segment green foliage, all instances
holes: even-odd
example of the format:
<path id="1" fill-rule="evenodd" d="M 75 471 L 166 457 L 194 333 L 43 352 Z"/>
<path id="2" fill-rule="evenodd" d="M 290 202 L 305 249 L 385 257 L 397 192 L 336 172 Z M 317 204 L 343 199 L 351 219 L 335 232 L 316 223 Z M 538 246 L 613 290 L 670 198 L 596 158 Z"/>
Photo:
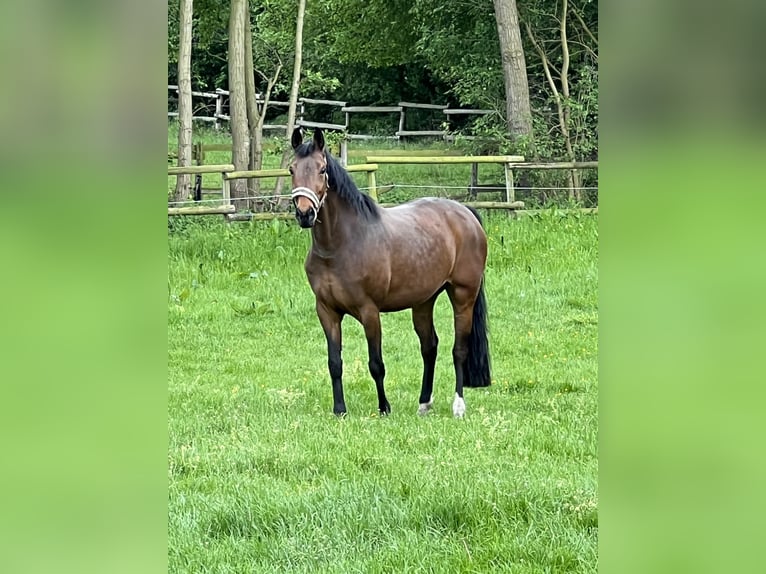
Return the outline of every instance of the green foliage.
<path id="1" fill-rule="evenodd" d="M 301 83 L 301 87 L 306 93 L 325 94 L 333 94 L 340 86 L 340 81 L 334 77 L 326 77 L 320 72 L 315 72 L 311 70 L 305 70 L 302 76 Z"/>
<path id="2" fill-rule="evenodd" d="M 375 68 L 383 68 L 411 63 L 416 55 L 410 48 L 417 40 L 416 32 L 412 25 L 409 13 L 411 0 L 326 0 L 322 2 L 307 2 L 307 22 L 310 27 L 308 37 L 312 43 L 313 56 L 336 61 L 342 64 L 362 64 Z"/>
<path id="3" fill-rule="evenodd" d="M 499 103 L 504 101 L 503 75 L 499 60 L 499 44 L 494 16 L 490 7 L 483 3 L 443 2 L 437 5 L 427 0 L 417 0 L 413 5 L 412 11 L 418 31 L 418 40 L 415 48 L 429 68 L 447 86 L 449 91 L 460 104 L 499 109 L 505 107 Z"/>
<path id="4" fill-rule="evenodd" d="M 375 389 L 367 370 L 367 351 L 362 328 L 352 320 L 344 321 L 344 379 L 349 415 L 342 420 L 332 416 L 325 344 L 302 265 L 311 239 L 292 222 L 225 225 L 217 218 L 196 218 L 168 236 L 168 572 L 488 572 L 596 572 L 598 535 L 597 219 L 548 213 L 516 221 L 491 212 L 484 217 L 490 245 L 486 284 L 490 314 L 494 383 L 489 389 L 466 389 L 467 416 L 459 421 L 451 413 L 454 379 L 451 363 L 452 315 L 446 296 L 436 304 L 435 319 L 440 341 L 436 372 L 434 410 L 424 419 L 416 415 L 422 364 L 409 312 L 383 315 L 383 354 L 387 369 L 386 388 L 394 413 L 383 420 L 376 413 Z"/>
<path id="5" fill-rule="evenodd" d="M 429 1 L 331 0 L 324 2 L 308 2 L 304 28 L 304 50 L 301 92 L 303 96 L 339 99 L 359 105 L 390 105 L 402 100 L 494 109 L 497 113 L 453 126 L 458 132 L 481 138 L 477 142 L 462 141 L 464 149 L 505 151 L 539 159 L 566 159 L 553 93 L 544 74 L 540 57 L 524 31 L 527 23 L 550 60 L 555 82 L 562 56 L 558 28 L 560 4 L 549 0 L 518 0 L 533 115 L 534 141 L 510 141 L 507 134 L 504 101 L 505 97 L 494 10 L 490 2 Z M 576 159 L 597 159 L 598 139 L 598 44 L 592 39 L 598 35 L 598 3 L 585 0 L 569 4 L 568 25 L 570 60 L 570 97 L 564 104 L 570 112 L 569 127 Z M 284 66 L 273 98 L 286 99 L 292 74 L 296 4 L 291 0 L 252 0 L 250 4 L 253 25 L 255 68 L 269 76 L 280 60 Z M 226 87 L 226 63 L 228 2 L 196 1 L 193 61 L 193 81 L 195 88 Z M 168 35 L 169 81 L 174 84 L 177 43 L 177 0 L 169 3 Z M 390 118 L 373 116 L 354 118 L 356 130 L 372 133 L 391 132 Z M 407 129 L 439 129 L 432 117 L 412 115 Z M 319 106 L 312 113 L 318 121 L 343 121 Z M 257 90 L 265 90 L 265 80 L 256 73 Z"/>

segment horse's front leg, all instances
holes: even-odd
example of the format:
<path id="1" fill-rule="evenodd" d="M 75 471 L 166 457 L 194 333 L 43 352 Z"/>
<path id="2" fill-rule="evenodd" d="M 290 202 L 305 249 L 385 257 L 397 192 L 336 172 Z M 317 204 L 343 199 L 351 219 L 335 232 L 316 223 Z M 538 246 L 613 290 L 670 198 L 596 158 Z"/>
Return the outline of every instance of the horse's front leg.
<path id="1" fill-rule="evenodd" d="M 337 415 L 343 415 L 347 413 L 344 398 L 342 382 L 342 359 L 341 355 L 342 343 L 342 335 L 341 324 L 343 316 L 335 311 L 317 302 L 316 311 L 325 334 L 327 342 L 328 356 L 328 367 L 332 382 L 333 402 L 333 412 Z"/>
<path id="2" fill-rule="evenodd" d="M 382 358 L 382 341 L 380 319 L 379 311 L 377 307 L 370 307 L 363 310 L 360 317 L 360 320 L 364 328 L 368 344 L 369 366 L 370 373 L 375 381 L 379 405 L 379 410 L 382 415 L 390 414 L 391 410 L 390 406 L 386 398 L 384 387 L 385 367 Z"/>

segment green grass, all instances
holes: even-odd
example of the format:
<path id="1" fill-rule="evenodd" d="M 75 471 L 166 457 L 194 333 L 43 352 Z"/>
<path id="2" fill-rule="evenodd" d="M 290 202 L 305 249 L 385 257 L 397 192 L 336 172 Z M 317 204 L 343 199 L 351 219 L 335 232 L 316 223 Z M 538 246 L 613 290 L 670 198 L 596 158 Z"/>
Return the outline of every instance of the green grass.
<path id="1" fill-rule="evenodd" d="M 383 316 L 383 351 L 391 416 L 379 418 L 374 385 L 367 371 L 366 345 L 361 327 L 349 317 L 344 322 L 344 385 L 349 415 L 342 419 L 334 418 L 324 337 L 313 309 L 313 298 L 302 268 L 311 237 L 291 222 L 224 224 L 219 218 L 173 219 L 169 230 L 168 329 L 169 363 L 169 572 L 365 572 L 595 572 L 597 568 L 598 499 L 597 490 L 597 217 L 550 214 L 513 220 L 496 213 L 484 217 L 491 245 L 486 277 L 494 385 L 486 389 L 466 389 L 466 418 L 454 420 L 450 409 L 455 387 L 451 362 L 452 316 L 446 296 L 437 303 L 435 319 L 440 341 L 433 412 L 422 418 L 416 415 L 422 365 L 409 311 Z"/>

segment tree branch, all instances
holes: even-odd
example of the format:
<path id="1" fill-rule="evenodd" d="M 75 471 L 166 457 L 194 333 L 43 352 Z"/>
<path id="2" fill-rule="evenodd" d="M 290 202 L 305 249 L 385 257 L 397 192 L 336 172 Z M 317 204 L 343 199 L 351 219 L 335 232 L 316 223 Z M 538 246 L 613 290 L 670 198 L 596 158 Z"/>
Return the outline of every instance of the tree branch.
<path id="1" fill-rule="evenodd" d="M 525 22 L 525 29 L 530 40 L 541 59 L 545 75 L 556 102 L 557 114 L 559 122 L 559 128 L 564 139 L 564 143 L 570 160 L 574 161 L 573 153 L 570 136 L 568 128 L 567 114 L 565 112 L 566 103 L 562 101 L 561 94 L 557 88 L 551 72 L 549 60 L 543 49 L 535 37 L 528 22 Z M 571 196 L 574 196 L 575 190 L 575 185 L 574 170 L 570 171 L 569 187 Z M 568 51 L 566 51 L 566 56 L 562 65 L 562 74 L 568 66 Z M 562 24 L 563 31 L 562 44 L 562 51 L 566 36 L 565 24 Z M 568 97 L 568 85 L 566 85 L 567 92 L 566 97 Z M 563 5 L 566 7 L 566 0 Z M 565 76 L 560 76 L 560 78 L 565 78 Z"/>
<path id="2" fill-rule="evenodd" d="M 590 38 L 593 43 L 598 47 L 598 40 L 593 34 L 580 15 L 575 7 L 573 5 L 572 11 L 585 32 Z"/>
<path id="3" fill-rule="evenodd" d="M 277 81 L 277 80 L 282 68 L 282 64 L 281 60 L 280 60 L 272 78 L 267 80 L 267 88 L 264 95 L 263 111 L 260 116 L 258 122 L 258 129 L 262 129 L 265 121 L 266 113 L 267 108 L 270 100 L 272 90 Z"/>
<path id="4" fill-rule="evenodd" d="M 560 78 L 563 96 L 567 99 L 569 98 L 570 94 L 568 82 L 568 72 L 570 60 L 569 50 L 567 38 L 567 29 L 566 24 L 567 20 L 568 0 L 563 0 L 562 9 L 562 16 L 560 24 L 560 32 L 562 56 L 562 64 L 560 74 Z"/>
<path id="5" fill-rule="evenodd" d="M 549 86 L 557 102 L 560 100 L 560 95 L 552 76 L 550 69 L 549 61 L 543 49 L 534 36 L 534 35 L 528 22 L 525 22 L 525 28 L 528 36 L 535 49 L 540 57 L 546 79 L 547 79 Z"/>
<path id="6" fill-rule="evenodd" d="M 583 49 L 584 52 L 588 53 L 595 62 L 598 62 L 598 56 L 590 46 L 578 40 L 569 40 L 569 43 L 579 46 Z"/>

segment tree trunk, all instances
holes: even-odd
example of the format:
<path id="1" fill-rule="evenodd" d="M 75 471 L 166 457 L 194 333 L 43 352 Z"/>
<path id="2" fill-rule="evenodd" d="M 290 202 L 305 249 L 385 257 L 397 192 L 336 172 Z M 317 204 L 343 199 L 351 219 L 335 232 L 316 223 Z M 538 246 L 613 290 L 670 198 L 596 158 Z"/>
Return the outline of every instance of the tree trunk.
<path id="1" fill-rule="evenodd" d="M 559 126 L 563 139 L 568 161 L 576 162 L 570 131 L 571 119 L 569 107 L 570 93 L 568 79 L 568 72 L 570 60 L 567 33 L 567 20 L 568 4 L 567 0 L 563 0 L 562 12 L 559 21 L 559 35 L 562 53 L 562 61 L 559 79 L 561 86 L 560 92 L 554 80 L 549 59 L 541 44 L 536 40 L 529 23 L 525 23 L 526 33 L 539 55 L 542 63 L 545 76 L 556 103 Z M 568 193 L 570 200 L 581 201 L 582 175 L 577 169 L 568 170 Z"/>
<path id="2" fill-rule="evenodd" d="M 246 99 L 245 60 L 245 47 L 246 11 L 247 5 L 246 0 L 231 0 L 231 10 L 229 22 L 228 59 L 230 122 L 233 148 L 232 153 L 232 162 L 236 170 L 247 170 L 249 157 L 249 138 Z M 238 211 L 247 209 L 247 199 L 236 199 L 247 197 L 247 181 L 242 179 L 231 181 L 230 191 L 233 202 Z"/>
<path id="3" fill-rule="evenodd" d="M 191 166 L 192 161 L 192 97 L 190 64 L 191 63 L 193 0 L 181 0 L 180 4 L 179 25 L 178 92 L 178 166 L 183 167 Z M 191 186 L 191 175 L 178 175 L 173 201 L 186 201 L 190 198 Z"/>
<path id="4" fill-rule="evenodd" d="M 564 129 L 565 141 L 565 145 L 569 161 L 576 161 L 570 133 L 571 120 L 570 115 L 570 92 L 568 78 L 570 59 L 567 31 L 568 1 L 563 0 L 559 29 L 562 53 L 562 61 L 560 73 L 561 93 L 563 99 L 562 104 L 562 115 L 563 119 L 562 124 Z M 579 202 L 581 198 L 582 177 L 579 171 L 573 169 L 569 173 L 569 195 L 571 199 Z"/>
<path id="5" fill-rule="evenodd" d="M 255 74 L 253 62 L 253 37 L 250 19 L 249 1 L 245 0 L 245 10 L 246 14 L 245 25 L 245 70 L 246 92 L 246 103 L 249 131 L 249 148 L 248 169 L 255 170 L 262 168 L 257 151 L 256 141 L 260 139 L 258 135 L 260 120 L 257 103 L 257 96 L 255 86 Z M 251 198 L 258 196 L 260 189 L 260 179 L 251 177 L 248 181 L 248 194 Z M 252 198 L 249 202 L 250 209 L 255 211 L 256 202 Z"/>
<path id="6" fill-rule="evenodd" d="M 494 0 L 494 6 L 500 46 L 505 88 L 507 123 L 509 133 L 514 140 L 521 138 L 526 140 L 531 144 L 532 132 L 531 111 L 525 58 L 522 45 L 516 0 Z"/>
<path id="7" fill-rule="evenodd" d="M 299 0 L 298 11 L 296 26 L 294 71 L 289 102 L 286 139 L 288 143 L 284 150 L 280 166 L 283 169 L 287 167 L 291 153 L 292 148 L 289 144 L 292 134 L 294 128 L 298 95 L 300 84 L 300 80 L 302 61 L 303 26 L 305 11 L 306 0 Z M 283 187 L 283 178 L 277 178 L 275 189 L 275 197 L 282 206 L 281 196 Z"/>
<path id="8" fill-rule="evenodd" d="M 277 65 L 272 78 L 268 79 L 265 75 L 261 74 L 267 82 L 267 87 L 263 97 L 262 109 L 254 131 L 251 126 L 251 131 L 254 135 L 251 145 L 253 145 L 253 152 L 252 157 L 254 169 L 261 169 L 263 161 L 263 128 L 272 90 L 278 79 L 283 64 L 279 61 Z"/>
<path id="9" fill-rule="evenodd" d="M 303 27 L 305 12 L 306 0 L 299 0 L 296 28 L 294 70 L 288 109 L 287 132 L 287 140 L 289 143 L 294 128 L 298 95 L 300 84 L 302 61 Z"/>

